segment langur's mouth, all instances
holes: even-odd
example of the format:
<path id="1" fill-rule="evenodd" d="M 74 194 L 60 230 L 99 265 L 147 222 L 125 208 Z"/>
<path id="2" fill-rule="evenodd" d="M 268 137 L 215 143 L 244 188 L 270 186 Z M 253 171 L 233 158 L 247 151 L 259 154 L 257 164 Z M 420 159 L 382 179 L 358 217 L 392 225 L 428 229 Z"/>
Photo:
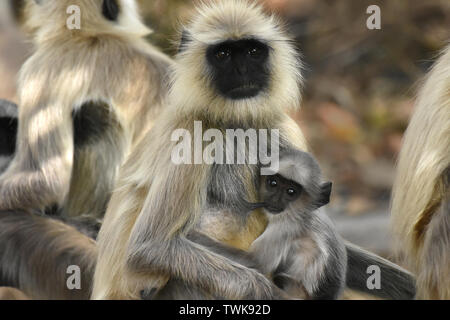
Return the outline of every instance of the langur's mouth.
<path id="1" fill-rule="evenodd" d="M 245 99 L 255 97 L 261 90 L 260 86 L 252 84 L 247 84 L 232 89 L 227 92 L 226 95 L 230 98 L 236 100 L 241 99 Z"/>

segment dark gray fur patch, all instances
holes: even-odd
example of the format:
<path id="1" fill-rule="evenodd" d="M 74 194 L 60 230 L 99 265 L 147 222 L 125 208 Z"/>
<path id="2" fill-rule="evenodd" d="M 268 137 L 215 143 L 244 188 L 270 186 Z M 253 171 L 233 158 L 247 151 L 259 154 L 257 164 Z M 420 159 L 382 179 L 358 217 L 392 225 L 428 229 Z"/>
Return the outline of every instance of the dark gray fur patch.
<path id="1" fill-rule="evenodd" d="M 6 100 L 0 99 L 0 156 L 9 156 L 13 155 L 15 151 L 17 134 L 18 129 L 17 108 L 16 104 Z"/>
<path id="2" fill-rule="evenodd" d="M 22 21 L 23 17 L 23 12 L 25 4 L 25 0 L 9 0 L 9 5 L 11 9 L 15 21 L 20 22 Z"/>
<path id="3" fill-rule="evenodd" d="M 374 254 L 352 245 L 346 244 L 348 263 L 346 279 L 347 286 L 351 289 L 363 292 L 383 298 L 397 300 L 397 299 L 404 300 L 414 299 L 416 293 L 415 278 L 410 274 L 403 270 L 398 266 Z M 380 267 L 381 275 L 381 290 L 371 290 L 367 288 L 367 277 L 368 279 L 367 268 L 372 265 L 376 265 Z"/>
<path id="4" fill-rule="evenodd" d="M 109 105 L 100 101 L 98 102 L 90 101 L 83 104 L 80 109 L 72 113 L 74 129 L 74 143 L 76 148 L 82 147 L 88 144 L 92 144 L 99 140 L 110 125 L 113 114 L 110 110 Z"/>
<path id="5" fill-rule="evenodd" d="M 120 10 L 119 3 L 115 0 L 103 0 L 102 9 L 102 13 L 104 17 L 108 20 L 113 21 L 117 21 Z"/>
<path id="6" fill-rule="evenodd" d="M 13 155 L 15 151 L 17 133 L 18 123 L 17 118 L 12 118 L 0 117 L 0 155 L 7 155 L 5 156 Z"/>

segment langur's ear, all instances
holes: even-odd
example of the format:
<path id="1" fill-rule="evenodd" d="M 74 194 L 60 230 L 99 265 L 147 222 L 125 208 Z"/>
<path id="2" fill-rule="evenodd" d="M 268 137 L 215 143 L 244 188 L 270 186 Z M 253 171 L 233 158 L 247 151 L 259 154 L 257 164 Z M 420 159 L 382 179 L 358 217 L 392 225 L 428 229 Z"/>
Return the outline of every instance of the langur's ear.
<path id="1" fill-rule="evenodd" d="M 322 184 L 320 188 L 321 188 L 320 195 L 316 202 L 317 209 L 318 208 L 319 208 L 326 205 L 330 202 L 330 198 L 332 189 L 332 183 L 330 182 L 326 182 Z"/>
<path id="2" fill-rule="evenodd" d="M 102 9 L 102 13 L 105 18 L 111 21 L 116 21 L 118 17 L 120 10 L 117 0 L 103 0 Z"/>
<path id="3" fill-rule="evenodd" d="M 191 37 L 188 31 L 187 30 L 183 30 L 182 33 L 179 46 L 178 49 L 178 53 L 180 53 L 184 51 L 189 43 L 190 41 L 191 43 Z"/>

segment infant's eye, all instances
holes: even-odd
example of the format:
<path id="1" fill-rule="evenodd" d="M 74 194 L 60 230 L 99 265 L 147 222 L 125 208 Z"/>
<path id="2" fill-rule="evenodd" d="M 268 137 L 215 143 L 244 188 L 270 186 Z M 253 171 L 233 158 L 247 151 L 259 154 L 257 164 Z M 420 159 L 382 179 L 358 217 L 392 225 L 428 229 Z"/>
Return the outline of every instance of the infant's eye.
<path id="1" fill-rule="evenodd" d="M 296 190 L 292 188 L 288 188 L 287 190 L 287 194 L 290 196 L 294 196 L 296 194 Z"/>
<path id="2" fill-rule="evenodd" d="M 217 60 L 222 61 L 228 58 L 231 54 L 231 52 L 229 50 L 225 49 L 220 49 L 222 50 L 218 50 L 215 55 L 217 59 Z"/>
<path id="3" fill-rule="evenodd" d="M 269 186 L 275 188 L 273 187 L 277 187 L 278 183 L 277 183 L 276 179 L 272 178 L 268 178 L 267 181 L 267 182 Z"/>

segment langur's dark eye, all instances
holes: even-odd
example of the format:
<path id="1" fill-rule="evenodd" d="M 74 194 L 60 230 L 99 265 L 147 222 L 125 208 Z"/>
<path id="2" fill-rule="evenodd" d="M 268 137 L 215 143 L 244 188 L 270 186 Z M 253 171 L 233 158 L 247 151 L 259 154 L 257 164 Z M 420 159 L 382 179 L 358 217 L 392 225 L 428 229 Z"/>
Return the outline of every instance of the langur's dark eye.
<path id="1" fill-rule="evenodd" d="M 267 184 L 271 187 L 274 188 L 278 186 L 278 183 L 276 179 L 272 178 L 268 178 L 267 180 Z"/>
<path id="2" fill-rule="evenodd" d="M 255 47 L 252 48 L 248 50 L 248 55 L 253 56 L 251 57 L 256 57 L 260 55 L 261 54 L 261 50 L 259 48 Z"/>
<path id="3" fill-rule="evenodd" d="M 288 188 L 287 191 L 286 191 L 289 196 L 294 196 L 297 192 L 296 190 L 292 188 Z"/>
<path id="4" fill-rule="evenodd" d="M 230 50 L 224 49 L 220 49 L 222 50 L 218 50 L 215 55 L 216 59 L 220 61 L 224 61 L 229 58 L 231 54 Z"/>

